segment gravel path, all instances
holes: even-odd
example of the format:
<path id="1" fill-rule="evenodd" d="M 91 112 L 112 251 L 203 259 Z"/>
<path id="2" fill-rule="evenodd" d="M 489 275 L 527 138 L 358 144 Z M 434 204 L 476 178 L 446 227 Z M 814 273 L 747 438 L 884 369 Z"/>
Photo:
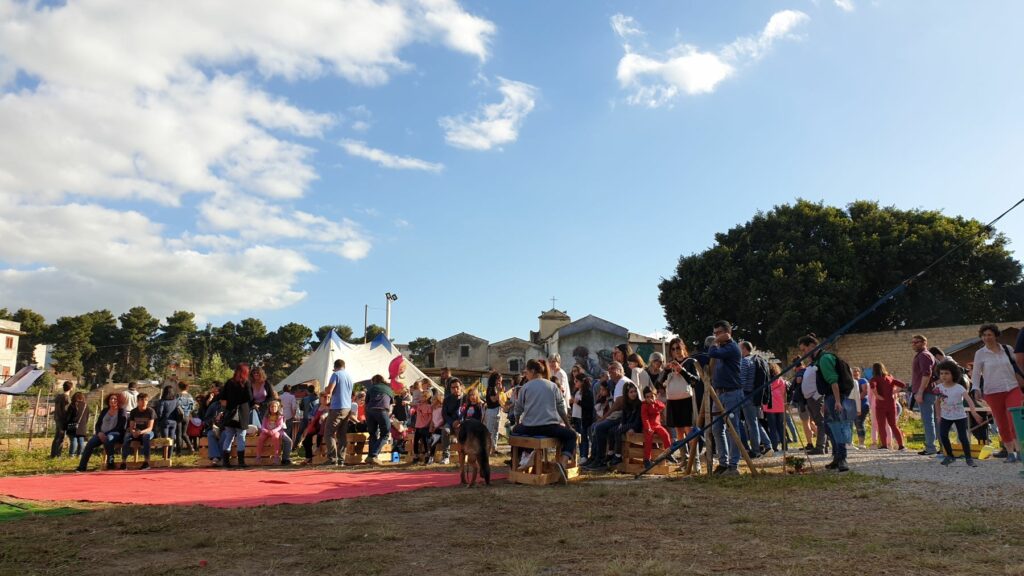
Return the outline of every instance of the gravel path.
<path id="1" fill-rule="evenodd" d="M 849 449 L 848 462 L 851 470 L 862 474 L 878 476 L 897 480 L 896 489 L 902 491 L 919 495 L 926 494 L 929 499 L 941 499 L 951 504 L 962 504 L 985 507 L 1011 507 L 1024 510 L 1024 477 L 1021 473 L 1024 468 L 1020 463 L 1007 464 L 1004 459 L 992 458 L 978 461 L 978 468 L 968 468 L 961 458 L 948 466 L 942 466 L 938 458 L 921 456 L 909 449 L 905 451 Z M 830 456 L 812 456 L 815 467 L 823 466 L 830 461 Z"/>

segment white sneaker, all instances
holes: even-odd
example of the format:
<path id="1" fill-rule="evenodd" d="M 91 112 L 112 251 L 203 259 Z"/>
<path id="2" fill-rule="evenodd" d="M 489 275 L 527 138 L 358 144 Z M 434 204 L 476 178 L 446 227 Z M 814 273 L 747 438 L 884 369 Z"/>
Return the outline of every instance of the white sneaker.
<path id="1" fill-rule="evenodd" d="M 444 457 L 441 462 L 442 465 L 448 465 L 450 464 L 450 460 L 449 457 Z"/>

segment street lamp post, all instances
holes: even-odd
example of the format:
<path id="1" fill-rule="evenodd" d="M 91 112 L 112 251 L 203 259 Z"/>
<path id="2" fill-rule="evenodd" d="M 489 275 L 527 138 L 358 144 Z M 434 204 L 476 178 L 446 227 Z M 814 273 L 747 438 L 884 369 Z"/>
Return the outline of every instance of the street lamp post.
<path id="1" fill-rule="evenodd" d="M 386 292 L 386 318 L 385 333 L 386 337 L 390 342 L 391 306 L 392 302 L 397 301 L 399 296 L 390 292 Z"/>

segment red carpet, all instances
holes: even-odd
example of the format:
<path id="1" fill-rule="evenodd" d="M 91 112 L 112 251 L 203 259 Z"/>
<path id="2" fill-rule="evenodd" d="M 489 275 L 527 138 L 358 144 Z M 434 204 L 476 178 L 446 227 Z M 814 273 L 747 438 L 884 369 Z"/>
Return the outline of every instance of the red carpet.
<path id="1" fill-rule="evenodd" d="M 173 470 L 119 471 L 0 478 L 0 494 L 23 499 L 42 501 L 78 501 L 138 504 L 189 505 L 195 504 L 221 508 L 233 508 L 283 504 L 305 504 L 331 500 L 386 494 L 428 487 L 446 487 L 460 484 L 457 470 L 443 471 L 401 472 L 393 471 L 339 472 L 321 470 L 261 470 L 229 471 L 217 469 L 171 469 Z"/>

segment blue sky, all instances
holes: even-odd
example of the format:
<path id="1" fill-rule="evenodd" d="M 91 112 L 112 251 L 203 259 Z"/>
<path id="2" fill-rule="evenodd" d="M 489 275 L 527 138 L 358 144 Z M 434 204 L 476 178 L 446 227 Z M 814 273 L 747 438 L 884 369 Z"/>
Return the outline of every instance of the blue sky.
<path id="1" fill-rule="evenodd" d="M 1022 104 L 1023 5 L 1009 2 L 974 4 L 879 1 L 698 2 L 397 2 L 392 4 L 297 2 L 283 15 L 272 4 L 205 8 L 203 3 L 130 3 L 113 18 L 94 2 L 74 2 L 52 9 L 0 0 L 0 123 L 15 127 L 0 136 L 0 201 L 9 206 L 7 242 L 0 243 L 0 306 L 40 309 L 48 318 L 107 306 L 118 313 L 137 303 L 164 314 L 182 307 L 216 323 L 256 315 L 269 325 L 346 323 L 361 331 L 364 304 L 371 305 L 370 322 L 384 324 L 384 292 L 397 292 L 392 328 L 397 341 L 467 331 L 491 340 L 526 336 L 552 298 L 574 318 L 592 313 L 645 334 L 665 326 L 657 295 L 658 280 L 672 274 L 678 257 L 708 248 L 716 233 L 746 221 L 756 212 L 800 197 L 842 205 L 859 198 L 989 220 L 1021 196 Z M 1024 214 L 1015 214 L 1001 224 L 1018 249 Z"/>

